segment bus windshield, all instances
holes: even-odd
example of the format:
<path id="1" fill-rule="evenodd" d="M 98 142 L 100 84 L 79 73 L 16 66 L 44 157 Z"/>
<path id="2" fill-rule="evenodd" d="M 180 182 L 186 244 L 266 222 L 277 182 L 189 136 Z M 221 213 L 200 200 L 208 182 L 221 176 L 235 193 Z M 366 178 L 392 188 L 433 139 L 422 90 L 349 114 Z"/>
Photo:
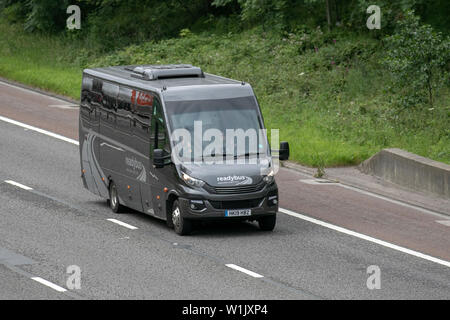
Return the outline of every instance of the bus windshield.
<path id="1" fill-rule="evenodd" d="M 231 156 L 236 158 L 265 155 L 267 151 L 267 140 L 259 110 L 254 97 L 211 100 L 183 101 L 166 102 L 166 108 L 171 132 L 174 136 L 174 140 L 178 140 L 179 132 L 189 133 L 188 141 L 184 141 L 185 148 L 179 156 L 183 158 L 192 159 L 199 156 L 204 157 L 210 157 Z"/>

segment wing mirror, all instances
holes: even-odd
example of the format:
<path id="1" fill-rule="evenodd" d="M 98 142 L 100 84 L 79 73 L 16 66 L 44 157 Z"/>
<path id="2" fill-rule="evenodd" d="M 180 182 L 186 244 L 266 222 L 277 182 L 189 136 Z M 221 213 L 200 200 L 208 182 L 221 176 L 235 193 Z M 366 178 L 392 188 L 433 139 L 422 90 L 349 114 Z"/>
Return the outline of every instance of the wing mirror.
<path id="1" fill-rule="evenodd" d="M 290 155 L 290 150 L 289 143 L 285 141 L 282 141 L 281 143 L 280 141 L 279 158 L 281 160 L 288 160 Z"/>

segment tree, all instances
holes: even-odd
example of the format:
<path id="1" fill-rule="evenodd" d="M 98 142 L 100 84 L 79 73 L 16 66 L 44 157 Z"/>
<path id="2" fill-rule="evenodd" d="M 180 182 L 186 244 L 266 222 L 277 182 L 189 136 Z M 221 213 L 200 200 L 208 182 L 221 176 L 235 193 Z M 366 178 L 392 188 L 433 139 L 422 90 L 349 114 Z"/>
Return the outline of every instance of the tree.
<path id="1" fill-rule="evenodd" d="M 283 0 L 236 0 L 241 8 L 241 20 L 252 23 L 256 22 L 260 22 L 264 29 L 269 24 L 279 30 L 284 24 L 284 12 L 287 8 L 287 1 Z M 236 1 L 234 0 L 216 0 L 212 2 L 212 5 L 217 7 L 230 5 Z"/>
<path id="2" fill-rule="evenodd" d="M 449 59 L 449 47 L 450 39 L 444 39 L 441 33 L 435 32 L 431 26 L 427 25 L 421 25 L 419 17 L 415 16 L 413 11 L 408 11 L 403 18 L 398 21 L 395 33 L 385 39 L 387 50 L 386 57 L 384 61 L 386 65 L 392 73 L 396 86 L 400 88 L 406 88 L 405 92 L 407 95 L 403 100 L 404 104 L 408 105 L 415 104 L 428 100 L 429 105 L 433 105 L 435 90 L 444 83 L 445 69 L 446 63 Z"/>

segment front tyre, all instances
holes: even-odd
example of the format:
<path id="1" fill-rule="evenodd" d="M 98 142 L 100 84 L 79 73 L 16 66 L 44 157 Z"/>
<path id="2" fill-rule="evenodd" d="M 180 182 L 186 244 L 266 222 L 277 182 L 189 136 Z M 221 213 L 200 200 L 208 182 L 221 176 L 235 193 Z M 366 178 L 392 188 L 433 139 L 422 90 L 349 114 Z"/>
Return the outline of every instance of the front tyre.
<path id="1" fill-rule="evenodd" d="M 264 217 L 258 219 L 258 223 L 261 230 L 266 231 L 273 231 L 275 227 L 276 223 L 276 215 L 273 215 Z"/>
<path id="2" fill-rule="evenodd" d="M 172 210 L 171 217 L 173 226 L 176 233 L 180 235 L 189 235 L 192 231 L 192 221 L 182 217 L 181 208 L 180 208 L 178 200 L 175 200 L 172 206 Z"/>

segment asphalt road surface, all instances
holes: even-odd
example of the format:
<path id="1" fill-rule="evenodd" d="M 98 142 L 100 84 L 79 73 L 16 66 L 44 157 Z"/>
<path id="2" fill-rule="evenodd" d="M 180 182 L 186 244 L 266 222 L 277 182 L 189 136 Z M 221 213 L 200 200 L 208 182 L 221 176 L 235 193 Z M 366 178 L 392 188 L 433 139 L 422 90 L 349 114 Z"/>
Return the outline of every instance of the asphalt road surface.
<path id="1" fill-rule="evenodd" d="M 112 213 L 104 200 L 93 195 L 83 188 L 80 177 L 79 153 L 77 141 L 78 109 L 65 102 L 0 83 L 0 299 L 450 299 L 450 226 L 435 222 L 450 220 L 443 216 L 395 203 L 337 185 L 317 185 L 306 183 L 312 178 L 284 168 L 276 177 L 280 190 L 280 212 L 274 233 L 261 232 L 255 223 L 209 223 L 187 237 L 179 237 L 160 220 L 135 212 L 118 215 Z M 71 275 L 67 271 L 68 266 L 77 266 L 81 270 L 80 289 L 72 288 L 67 281 Z M 380 270 L 380 289 L 368 289 L 369 265 Z M 33 126 L 69 138 L 65 140 L 45 132 L 37 132 Z"/>

